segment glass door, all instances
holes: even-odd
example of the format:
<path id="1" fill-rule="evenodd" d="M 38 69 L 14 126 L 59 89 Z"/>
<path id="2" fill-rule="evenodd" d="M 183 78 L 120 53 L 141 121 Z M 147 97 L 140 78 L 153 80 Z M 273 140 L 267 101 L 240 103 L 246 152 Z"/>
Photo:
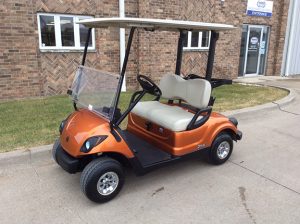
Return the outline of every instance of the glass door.
<path id="1" fill-rule="evenodd" d="M 269 29 L 271 29 L 267 26 L 264 26 L 263 28 L 262 35 L 262 39 L 260 45 L 260 60 L 258 74 L 260 75 L 264 75 L 265 73 L 266 68 L 267 52 L 268 47 L 269 43 Z"/>
<path id="2" fill-rule="evenodd" d="M 262 33 L 263 28 L 258 26 L 249 26 L 248 37 L 247 51 L 246 58 L 245 75 L 258 75 L 258 69 L 260 61 L 260 55 L 259 50 L 261 41 Z"/>
<path id="3" fill-rule="evenodd" d="M 267 50 L 268 43 L 269 27 L 265 26 L 253 25 L 243 25 L 241 46 L 240 59 L 239 76 L 247 76 L 260 75 L 264 75 L 265 71 L 265 66 Z"/>

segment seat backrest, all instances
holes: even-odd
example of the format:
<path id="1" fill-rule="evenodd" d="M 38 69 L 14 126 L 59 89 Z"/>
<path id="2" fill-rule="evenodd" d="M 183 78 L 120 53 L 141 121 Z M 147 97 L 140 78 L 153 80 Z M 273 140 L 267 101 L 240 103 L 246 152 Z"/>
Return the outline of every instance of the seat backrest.
<path id="1" fill-rule="evenodd" d="M 168 74 L 163 76 L 160 82 L 159 86 L 162 92 L 162 97 L 170 100 L 181 99 L 185 101 L 189 104 L 199 109 L 207 108 L 210 99 L 211 93 L 211 85 L 209 81 L 202 79 L 194 79 L 186 80 L 179 76 L 174 74 Z"/>

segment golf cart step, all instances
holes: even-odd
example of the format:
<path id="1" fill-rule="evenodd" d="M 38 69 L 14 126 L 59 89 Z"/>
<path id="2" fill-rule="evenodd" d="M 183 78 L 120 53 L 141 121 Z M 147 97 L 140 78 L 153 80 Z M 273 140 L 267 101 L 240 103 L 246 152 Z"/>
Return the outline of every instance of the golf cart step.
<path id="1" fill-rule="evenodd" d="M 128 131 L 124 131 L 123 133 L 123 137 L 127 143 L 130 148 L 134 151 L 135 155 L 138 159 L 143 167 L 146 167 L 150 165 L 172 159 L 172 155 L 156 147 L 145 141 L 139 137 L 133 134 Z"/>

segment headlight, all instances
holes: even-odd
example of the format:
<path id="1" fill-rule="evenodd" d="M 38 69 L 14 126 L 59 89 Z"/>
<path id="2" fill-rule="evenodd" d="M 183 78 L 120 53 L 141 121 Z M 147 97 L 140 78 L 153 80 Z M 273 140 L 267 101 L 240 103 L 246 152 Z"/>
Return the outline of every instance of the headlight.
<path id="1" fill-rule="evenodd" d="M 108 137 L 105 135 L 101 136 L 95 136 L 90 138 L 86 140 L 80 150 L 81 152 L 88 153 L 90 151 L 96 146 L 105 140 Z"/>
<path id="2" fill-rule="evenodd" d="M 64 128 L 65 122 L 67 120 L 63 120 L 60 125 L 59 128 L 59 132 L 61 135 Z"/>

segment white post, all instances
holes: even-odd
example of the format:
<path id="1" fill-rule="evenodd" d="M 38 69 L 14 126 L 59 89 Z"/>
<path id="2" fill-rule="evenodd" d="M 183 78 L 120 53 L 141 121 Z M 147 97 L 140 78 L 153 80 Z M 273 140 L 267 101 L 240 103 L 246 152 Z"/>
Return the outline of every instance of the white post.
<path id="1" fill-rule="evenodd" d="M 288 24 L 286 34 L 287 32 L 286 39 L 286 56 L 284 59 L 285 66 L 284 69 L 284 76 L 289 76 L 291 72 L 290 69 L 291 64 L 292 48 L 294 44 L 295 38 L 295 32 L 296 26 L 295 28 L 296 17 L 296 13 L 297 9 L 296 4 L 297 0 L 291 0 L 290 3 L 289 13 Z"/>
<path id="2" fill-rule="evenodd" d="M 120 61 L 120 71 L 122 70 L 123 62 L 125 54 L 125 30 L 124 28 L 120 28 Z M 120 18 L 125 17 L 125 0 L 119 0 L 119 16 Z M 122 90 L 124 93 L 126 90 L 126 76 L 125 74 L 124 78 L 121 91 Z"/>

